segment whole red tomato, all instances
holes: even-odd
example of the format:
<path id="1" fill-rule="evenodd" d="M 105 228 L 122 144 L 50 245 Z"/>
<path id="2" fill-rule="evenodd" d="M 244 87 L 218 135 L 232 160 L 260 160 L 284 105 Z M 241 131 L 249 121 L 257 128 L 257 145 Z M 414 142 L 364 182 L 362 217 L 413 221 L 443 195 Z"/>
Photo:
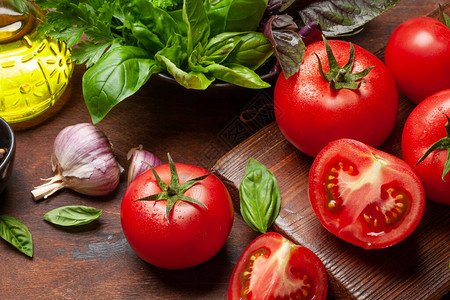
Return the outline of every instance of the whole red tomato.
<path id="1" fill-rule="evenodd" d="M 428 17 L 417 17 L 406 21 L 399 26 L 393 33 L 388 42 L 385 53 L 385 63 L 393 75 L 398 85 L 399 89 L 403 94 L 416 103 L 420 102 L 424 99 L 432 94 L 441 90 L 450 88 L 450 29 L 436 19 Z"/>
<path id="2" fill-rule="evenodd" d="M 426 200 L 424 190 L 419 178 L 408 164 L 400 159 L 389 154 L 378 150 L 358 141 L 349 139 L 340 139 L 332 142 L 321 151 L 314 161 L 310 170 L 308 187 L 309 197 L 313 210 L 324 227 L 332 233 L 344 240 L 366 249 L 383 248 L 396 244 L 412 233 L 419 223 L 423 214 Z"/>
<path id="3" fill-rule="evenodd" d="M 447 124 L 448 120 L 447 116 L 450 116 L 450 89 L 448 89 L 429 96 L 416 107 L 409 116 L 404 127 L 402 137 L 402 155 L 404 160 L 413 167 L 420 178 L 424 186 L 427 198 L 445 204 L 450 204 L 450 174 L 448 173 L 443 177 L 445 164 L 449 164 L 450 138 L 448 138 L 450 129 Z M 435 149 L 422 161 L 418 163 L 420 158 L 424 155 L 431 146 L 442 140 L 441 146 Z"/>
<path id="4" fill-rule="evenodd" d="M 324 78 L 320 71 L 317 55 L 320 59 L 324 73 L 330 71 L 328 58 L 333 63 L 332 57 L 327 56 L 326 45 L 323 41 L 312 44 L 307 47 L 303 62 L 298 73 L 286 79 L 284 75 L 280 74 L 275 87 L 274 96 L 275 116 L 280 129 L 288 141 L 301 151 L 311 156 L 316 156 L 319 151 L 331 141 L 340 138 L 349 138 L 356 139 L 375 147 L 379 146 L 390 134 L 395 124 L 398 108 L 398 92 L 393 78 L 388 70 L 379 59 L 359 46 L 354 45 L 354 64 L 346 63 L 353 60 L 350 56 L 351 48 L 350 43 L 333 39 L 329 43 L 340 68 L 336 75 L 326 75 L 329 79 Z M 362 72 L 373 65 L 369 73 L 362 78 L 355 73 Z"/>
<path id="5" fill-rule="evenodd" d="M 223 246 L 230 232 L 233 221 L 233 208 L 230 196 L 224 185 L 213 173 L 199 181 L 189 188 L 192 179 L 208 174 L 207 170 L 195 166 L 183 164 L 164 164 L 153 169 L 160 178 L 160 183 L 151 169 L 137 177 L 128 187 L 124 195 L 121 206 L 121 221 L 123 232 L 131 247 L 139 257 L 151 264 L 163 268 L 176 269 L 190 267 L 202 263 L 216 254 Z M 179 179 L 173 175 L 175 168 Z M 144 197 L 148 200 L 137 200 Z M 171 200 L 157 200 L 170 198 Z M 160 195 L 148 197 L 156 194 Z M 187 186 L 187 190 L 183 191 Z"/>
<path id="6" fill-rule="evenodd" d="M 258 300 L 273 299 L 311 299 L 322 300 L 326 298 L 327 292 L 327 277 L 325 268 L 321 260 L 310 250 L 295 244 L 277 233 L 271 232 L 260 236 L 250 243 L 241 255 L 234 269 L 230 280 L 227 299 L 231 300 L 238 299 Z"/>

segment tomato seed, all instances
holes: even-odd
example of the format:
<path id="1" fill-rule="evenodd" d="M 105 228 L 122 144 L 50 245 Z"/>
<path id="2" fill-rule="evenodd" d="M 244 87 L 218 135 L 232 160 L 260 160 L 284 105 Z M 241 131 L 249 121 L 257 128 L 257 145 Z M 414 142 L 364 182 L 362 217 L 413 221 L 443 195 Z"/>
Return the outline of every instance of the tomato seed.
<path id="1" fill-rule="evenodd" d="M 386 224 L 390 224 L 391 220 L 390 219 L 386 214 L 385 217 Z"/>
<path id="2" fill-rule="evenodd" d="M 370 225 L 370 218 L 367 214 L 363 214 L 363 216 L 366 222 Z"/>
<path id="3" fill-rule="evenodd" d="M 330 200 L 328 203 L 328 207 L 331 208 L 335 208 L 337 203 L 336 202 L 335 200 Z"/>

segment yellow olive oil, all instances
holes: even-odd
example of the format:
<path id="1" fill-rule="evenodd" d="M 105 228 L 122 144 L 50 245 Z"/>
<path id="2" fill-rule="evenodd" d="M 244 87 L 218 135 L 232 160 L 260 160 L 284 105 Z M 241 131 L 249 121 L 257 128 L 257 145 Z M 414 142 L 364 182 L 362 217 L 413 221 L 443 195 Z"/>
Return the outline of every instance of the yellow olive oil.
<path id="1" fill-rule="evenodd" d="M 67 87 L 73 71 L 73 64 L 70 58 L 70 51 L 64 42 L 47 38 L 36 31 L 40 21 L 43 17 L 43 13 L 34 5 L 27 1 L 27 7 L 19 9 L 7 0 L 0 0 L 0 116 L 10 123 L 17 123 L 29 120 L 42 114 L 54 106 L 56 102 L 62 95 Z"/>

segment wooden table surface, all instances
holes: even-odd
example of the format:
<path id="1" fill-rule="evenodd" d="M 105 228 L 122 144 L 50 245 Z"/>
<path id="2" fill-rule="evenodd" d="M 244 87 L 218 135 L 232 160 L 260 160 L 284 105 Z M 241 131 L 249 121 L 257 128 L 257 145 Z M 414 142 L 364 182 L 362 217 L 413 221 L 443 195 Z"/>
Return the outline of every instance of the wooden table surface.
<path id="1" fill-rule="evenodd" d="M 90 298 L 115 299 L 225 299 L 229 279 L 236 261 L 243 250 L 258 234 L 247 226 L 237 211 L 230 236 L 222 250 L 210 260 L 198 266 L 182 270 L 165 270 L 154 267 L 144 262 L 135 255 L 127 243 L 121 229 L 119 214 L 121 199 L 126 188 L 126 171 L 122 176 L 120 185 L 115 192 L 105 197 L 89 197 L 67 190 L 61 192 L 44 201 L 34 202 L 29 191 L 41 183 L 40 179 L 52 176 L 50 157 L 54 138 L 65 126 L 91 121 L 82 97 L 81 80 L 84 69 L 78 66 L 73 75 L 71 97 L 57 115 L 37 126 L 16 132 L 17 147 L 15 164 L 8 188 L 0 195 L 0 214 L 7 214 L 17 218 L 27 225 L 33 236 L 35 256 L 31 259 L 20 253 L 4 241 L 0 241 L 0 299 L 23 299 L 27 298 L 52 299 L 83 299 Z M 272 89 L 261 92 L 242 90 L 239 94 L 229 95 L 222 93 L 208 96 L 172 88 L 163 90 L 157 81 L 152 80 L 136 94 L 115 107 L 98 126 L 111 139 L 119 162 L 127 169 L 126 153 L 131 148 L 141 144 L 167 162 L 166 153 L 170 152 L 175 161 L 210 168 L 224 154 L 274 119 L 268 110 L 272 97 Z M 393 30 L 402 22 L 413 17 L 425 15 L 436 9 L 439 1 L 429 0 L 403 0 L 397 6 L 371 22 L 356 36 L 345 38 L 373 52 L 383 48 Z M 45 222 L 41 217 L 48 211 L 59 206 L 80 204 L 91 206 L 104 210 L 100 220 L 82 228 L 62 229 Z M 260 112 L 257 118 L 251 120 L 256 111 Z"/>

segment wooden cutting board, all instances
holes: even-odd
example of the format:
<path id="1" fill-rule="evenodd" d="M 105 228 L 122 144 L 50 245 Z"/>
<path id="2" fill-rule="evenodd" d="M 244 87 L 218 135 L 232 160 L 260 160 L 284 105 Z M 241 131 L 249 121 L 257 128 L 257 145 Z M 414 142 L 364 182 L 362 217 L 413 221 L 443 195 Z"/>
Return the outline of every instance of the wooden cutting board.
<path id="1" fill-rule="evenodd" d="M 251 157 L 256 159 L 268 167 L 277 179 L 281 191 L 282 201 L 280 213 L 271 230 L 279 232 L 293 241 L 310 249 L 318 255 L 325 265 L 328 274 L 329 294 L 330 298 L 343 299 L 440 299 L 450 292 L 450 207 L 428 200 L 424 216 L 416 230 L 408 237 L 398 244 L 385 249 L 365 250 L 339 239 L 324 228 L 316 217 L 310 205 L 307 192 L 308 175 L 313 159 L 294 148 L 282 135 L 276 123 L 271 123 L 220 158 L 213 167 L 224 180 L 228 186 L 237 210 L 239 206 L 239 197 L 237 188 L 245 172 L 247 161 Z M 395 155 L 401 157 L 400 143 L 403 126 L 407 117 L 414 107 L 414 103 L 400 95 L 399 115 L 394 131 L 380 149 Z M 382 59 L 384 49 L 375 54 Z"/>

